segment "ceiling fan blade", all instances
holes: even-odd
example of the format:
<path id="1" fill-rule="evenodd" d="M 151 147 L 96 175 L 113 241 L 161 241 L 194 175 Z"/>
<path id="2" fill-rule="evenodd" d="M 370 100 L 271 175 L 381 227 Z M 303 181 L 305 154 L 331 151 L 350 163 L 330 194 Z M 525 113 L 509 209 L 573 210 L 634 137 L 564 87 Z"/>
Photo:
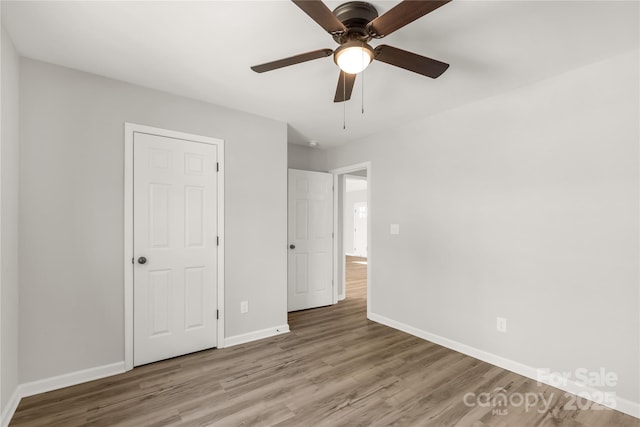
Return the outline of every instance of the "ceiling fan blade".
<path id="1" fill-rule="evenodd" d="M 334 52 L 330 49 L 320 49 L 286 58 L 251 67 L 252 70 L 258 73 L 261 73 L 292 65 L 298 64 L 304 62 L 329 56 Z"/>
<path id="2" fill-rule="evenodd" d="M 432 78 L 437 78 L 449 68 L 449 64 L 429 58 L 410 52 L 387 45 L 379 45 L 374 51 L 376 60 L 380 61 Z"/>
<path id="3" fill-rule="evenodd" d="M 291 0 L 310 17 L 328 32 L 332 35 L 346 33 L 346 28 L 343 24 L 323 2 L 319 0 Z"/>
<path id="4" fill-rule="evenodd" d="M 404 0 L 382 15 L 376 18 L 368 24 L 367 29 L 371 36 L 377 38 L 381 38 L 386 36 L 451 1 L 452 0 Z"/>
<path id="5" fill-rule="evenodd" d="M 350 74 L 340 71 L 340 73 L 335 95 L 334 102 L 342 102 L 350 100 L 356 77 L 356 74 Z"/>

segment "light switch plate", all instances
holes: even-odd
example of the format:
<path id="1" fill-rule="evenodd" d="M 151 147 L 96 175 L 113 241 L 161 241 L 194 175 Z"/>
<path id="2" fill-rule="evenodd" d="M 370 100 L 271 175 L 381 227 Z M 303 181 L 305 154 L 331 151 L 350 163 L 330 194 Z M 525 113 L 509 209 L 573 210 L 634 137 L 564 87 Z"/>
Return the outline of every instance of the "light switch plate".
<path id="1" fill-rule="evenodd" d="M 507 333 L 507 319 L 502 317 L 497 317 L 496 320 L 496 330 L 499 332 Z"/>
<path id="2" fill-rule="evenodd" d="M 399 235 L 399 224 L 391 224 L 390 227 L 390 233 L 393 235 Z"/>

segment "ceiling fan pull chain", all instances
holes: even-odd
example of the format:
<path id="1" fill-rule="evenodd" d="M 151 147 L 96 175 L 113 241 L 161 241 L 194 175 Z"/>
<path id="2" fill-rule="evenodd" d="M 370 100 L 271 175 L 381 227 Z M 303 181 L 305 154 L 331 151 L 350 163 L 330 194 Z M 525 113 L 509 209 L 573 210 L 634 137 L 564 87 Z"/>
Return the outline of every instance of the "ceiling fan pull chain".
<path id="1" fill-rule="evenodd" d="M 364 59 L 364 55 L 361 56 L 362 61 L 363 69 L 361 73 L 362 83 L 361 103 L 361 114 L 364 114 L 364 72 L 366 68 L 364 64 L 365 60 Z M 362 41 L 362 46 L 364 52 L 364 47 L 365 43 L 363 42 Z"/>
<path id="2" fill-rule="evenodd" d="M 343 107 L 343 130 L 346 130 L 346 73 L 342 71 L 343 83 L 343 103 L 342 101 Z"/>
<path id="3" fill-rule="evenodd" d="M 364 114 L 364 73 L 365 75 L 364 70 L 361 73 L 362 86 L 361 101 L 361 114 Z"/>
<path id="4" fill-rule="evenodd" d="M 343 101 L 343 130 L 346 130 L 346 101 Z"/>

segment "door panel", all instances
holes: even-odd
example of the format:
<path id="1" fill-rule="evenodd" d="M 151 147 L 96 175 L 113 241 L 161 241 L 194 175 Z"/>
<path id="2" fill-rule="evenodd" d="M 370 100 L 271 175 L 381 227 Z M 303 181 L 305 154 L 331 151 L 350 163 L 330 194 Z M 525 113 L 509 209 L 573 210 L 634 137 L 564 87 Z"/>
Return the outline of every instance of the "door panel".
<path id="1" fill-rule="evenodd" d="M 289 222 L 288 226 L 289 244 L 295 247 L 289 249 L 288 266 L 288 311 L 294 311 L 333 304 L 332 262 L 333 204 L 333 175 L 325 173 L 296 170 L 290 169 L 289 174 Z"/>
<path id="2" fill-rule="evenodd" d="M 204 241 L 204 202 L 205 192 L 203 187 L 189 186 L 185 188 L 185 217 L 186 215 L 185 247 L 198 248 L 203 247 Z"/>
<path id="3" fill-rule="evenodd" d="M 171 270 L 159 270 L 149 272 L 148 289 L 148 298 L 147 305 L 150 316 L 151 323 L 149 326 L 149 336 L 156 336 L 169 333 L 169 299 L 170 301 L 169 291 L 171 287 Z"/>
<path id="4" fill-rule="evenodd" d="M 205 311 L 204 302 L 205 290 L 206 284 L 204 280 L 205 276 L 205 270 L 199 267 L 185 269 L 185 291 L 186 329 L 189 330 L 205 326 L 205 320 L 204 315 Z"/>
<path id="5" fill-rule="evenodd" d="M 133 224 L 134 242 L 134 366 L 217 346 L 217 171 L 217 147 L 213 145 L 135 132 L 134 137 L 134 220 Z M 139 257 L 146 257 L 146 263 L 138 262 Z"/>

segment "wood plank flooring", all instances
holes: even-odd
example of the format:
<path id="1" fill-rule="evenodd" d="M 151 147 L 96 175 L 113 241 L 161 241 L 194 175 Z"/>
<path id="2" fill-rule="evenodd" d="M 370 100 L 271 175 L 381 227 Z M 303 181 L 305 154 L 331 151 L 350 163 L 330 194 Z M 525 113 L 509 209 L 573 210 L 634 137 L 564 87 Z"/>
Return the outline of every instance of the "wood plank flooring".
<path id="1" fill-rule="evenodd" d="M 347 261 L 347 299 L 334 306 L 291 313 L 288 319 L 292 333 L 226 349 L 205 351 L 140 367 L 123 374 L 23 399 L 10 426 L 370 426 L 466 426 L 470 427 L 583 426 L 640 426 L 639 420 L 611 410 L 564 410 L 563 406 L 570 398 L 558 390 L 445 348 L 367 320 L 366 311 L 366 260 L 350 257 Z M 506 396 L 529 393 L 549 399 L 553 403 L 545 411 L 541 404 L 527 410 L 519 404 L 487 407 L 465 405 L 465 394 L 476 396 L 484 392 L 493 398 L 501 392 Z M 467 402 L 472 404 L 477 401 L 467 395 Z"/>

